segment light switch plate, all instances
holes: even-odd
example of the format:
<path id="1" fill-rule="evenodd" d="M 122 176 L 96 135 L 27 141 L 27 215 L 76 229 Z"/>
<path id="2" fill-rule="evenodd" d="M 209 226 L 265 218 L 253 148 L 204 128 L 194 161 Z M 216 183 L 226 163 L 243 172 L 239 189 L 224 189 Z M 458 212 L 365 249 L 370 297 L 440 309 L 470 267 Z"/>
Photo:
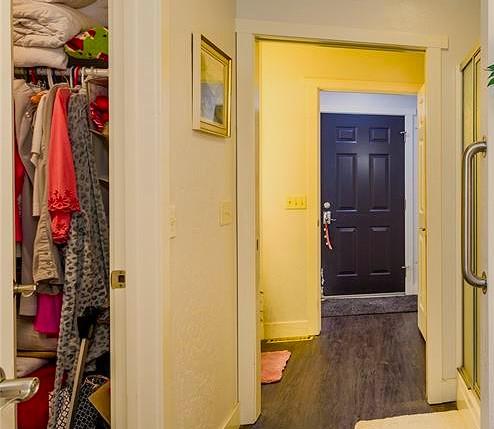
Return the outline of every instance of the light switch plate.
<path id="1" fill-rule="evenodd" d="M 226 226 L 232 224 L 233 220 L 233 203 L 230 201 L 222 201 L 220 204 L 220 226 Z"/>
<path id="2" fill-rule="evenodd" d="M 306 196 L 288 196 L 286 199 L 286 203 L 285 205 L 286 209 L 291 210 L 305 210 L 307 207 L 307 200 Z"/>

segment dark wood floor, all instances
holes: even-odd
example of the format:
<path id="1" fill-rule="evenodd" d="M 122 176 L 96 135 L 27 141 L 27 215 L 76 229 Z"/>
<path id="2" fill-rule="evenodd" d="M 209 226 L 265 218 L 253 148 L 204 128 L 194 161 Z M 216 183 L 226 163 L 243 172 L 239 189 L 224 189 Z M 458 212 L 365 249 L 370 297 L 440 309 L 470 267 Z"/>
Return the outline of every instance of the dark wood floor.
<path id="1" fill-rule="evenodd" d="M 244 428 L 261 429 L 353 429 L 357 421 L 407 414 L 424 413 L 454 409 L 454 403 L 432 407 L 425 402 L 425 344 L 417 328 L 417 313 L 396 313 L 379 315 L 332 317 L 323 319 L 322 335 L 314 341 L 271 345 L 263 345 L 263 351 L 290 349 L 292 356 L 285 371 L 283 380 L 279 383 L 262 387 L 262 415 L 256 424 Z"/>

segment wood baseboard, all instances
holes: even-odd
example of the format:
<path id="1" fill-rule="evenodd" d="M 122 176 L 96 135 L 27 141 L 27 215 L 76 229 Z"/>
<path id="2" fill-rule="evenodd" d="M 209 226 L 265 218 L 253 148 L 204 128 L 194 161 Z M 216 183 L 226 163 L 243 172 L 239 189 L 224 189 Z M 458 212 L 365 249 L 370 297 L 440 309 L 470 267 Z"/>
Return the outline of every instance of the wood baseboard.
<path id="1" fill-rule="evenodd" d="M 319 335 L 314 330 L 309 320 L 298 320 L 294 321 L 281 322 L 267 323 L 264 324 L 265 335 L 264 339 L 293 338 L 305 336 L 310 335 Z"/>

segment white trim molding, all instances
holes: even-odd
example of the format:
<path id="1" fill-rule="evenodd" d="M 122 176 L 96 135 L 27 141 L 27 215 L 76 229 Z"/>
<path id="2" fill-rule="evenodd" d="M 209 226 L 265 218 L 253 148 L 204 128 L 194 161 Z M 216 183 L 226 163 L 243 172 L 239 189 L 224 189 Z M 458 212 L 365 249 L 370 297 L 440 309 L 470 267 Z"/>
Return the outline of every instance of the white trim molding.
<path id="1" fill-rule="evenodd" d="M 0 106 L 0 140 L 2 147 L 0 154 L 0 168 L 2 180 L 0 182 L 0 212 L 2 216 L 0 224 L 0 276 L 2 287 L 0 291 L 0 301 L 1 305 L 0 318 L 0 330 L 1 334 L 0 349 L 0 365 L 5 371 L 8 377 L 15 377 L 15 338 L 14 311 L 12 285 L 14 270 L 14 240 L 13 171 L 13 127 L 12 66 L 11 11 L 11 1 L 1 1 L 0 6 L 0 96 L 2 102 Z M 15 406 L 10 406 L 0 413 L 0 429 L 11 429 L 15 427 Z"/>
<path id="2" fill-rule="evenodd" d="M 125 289 L 113 290 L 111 295 L 112 329 L 112 425 L 120 429 L 165 428 L 165 396 L 164 392 L 165 342 L 166 286 L 166 264 L 168 253 L 167 217 L 168 149 L 165 96 L 167 82 L 163 65 L 164 54 L 165 7 L 160 0 L 149 0 L 144 8 L 139 0 L 110 0 L 111 47 L 110 86 L 111 107 L 112 111 L 110 178 L 112 184 L 111 201 L 111 269 L 125 269 L 127 273 L 127 285 Z M 142 234 L 144 224 L 152 234 Z"/>
<path id="3" fill-rule="evenodd" d="M 238 429 L 240 425 L 240 408 L 238 403 L 237 403 L 234 408 L 231 414 L 227 419 L 226 423 L 222 425 L 219 429 Z"/>
<path id="4" fill-rule="evenodd" d="M 466 429 L 481 429 L 480 421 L 481 421 L 480 401 L 477 395 L 472 390 L 468 388 L 459 372 L 458 371 L 457 394 L 457 408 L 461 415 L 463 420 L 466 425 Z"/>
<path id="5" fill-rule="evenodd" d="M 260 20 L 237 19 L 236 24 L 237 32 L 242 33 L 252 34 L 260 38 L 265 38 L 297 40 L 311 41 L 327 43 L 348 43 L 353 45 L 358 44 L 392 46 L 398 46 L 402 48 L 422 49 L 427 48 L 438 48 L 447 49 L 449 46 L 449 38 L 444 35 L 428 35 L 413 33 L 384 31 L 344 27 L 313 25 L 303 24 L 288 22 L 280 22 Z"/>
<path id="6" fill-rule="evenodd" d="M 494 424 L 494 294 L 492 290 L 485 295 L 487 302 L 483 308 L 484 338 L 482 349 L 481 375 L 482 383 L 481 420 L 482 428 L 491 428 Z M 493 149 L 494 135 L 494 88 L 484 88 L 482 100 L 482 123 L 487 135 L 488 145 L 487 155 L 488 169 L 488 182 L 487 187 L 488 191 L 488 235 L 487 239 L 488 245 L 488 279 L 490 288 L 494 287 L 492 279 L 494 275 L 494 223 L 491 219 L 494 219 L 494 153 Z M 487 64 L 494 64 L 494 0 L 481 0 L 481 23 L 482 59 L 483 69 L 486 70 Z"/>
<path id="7" fill-rule="evenodd" d="M 268 323 L 264 323 L 265 337 L 271 339 L 290 338 L 294 338 L 307 335 L 307 332 L 310 332 L 311 328 L 311 322 L 308 320 L 292 320 L 294 321 L 278 322 Z"/>
<path id="8" fill-rule="evenodd" d="M 241 424 L 254 424 L 261 412 L 260 340 L 261 332 L 259 297 L 257 233 L 258 229 L 257 199 L 258 145 L 257 120 L 258 113 L 257 58 L 255 37 L 251 34 L 237 34 L 237 179 L 237 206 L 242 209 L 237 210 L 237 257 L 238 301 L 238 336 L 239 396 Z M 242 165 L 249 165 L 246 170 Z"/>

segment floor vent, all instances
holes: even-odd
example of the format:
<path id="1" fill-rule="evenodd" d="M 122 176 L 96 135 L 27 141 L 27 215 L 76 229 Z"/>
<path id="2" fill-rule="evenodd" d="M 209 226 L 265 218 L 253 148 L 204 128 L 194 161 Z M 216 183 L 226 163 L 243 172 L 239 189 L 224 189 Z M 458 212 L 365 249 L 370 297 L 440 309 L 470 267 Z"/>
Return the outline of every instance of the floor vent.
<path id="1" fill-rule="evenodd" d="M 310 341 L 312 340 L 316 337 L 312 335 L 307 335 L 309 336 L 292 337 L 288 338 L 282 338 L 266 340 L 267 345 L 268 344 L 285 343 L 291 342 Z"/>

